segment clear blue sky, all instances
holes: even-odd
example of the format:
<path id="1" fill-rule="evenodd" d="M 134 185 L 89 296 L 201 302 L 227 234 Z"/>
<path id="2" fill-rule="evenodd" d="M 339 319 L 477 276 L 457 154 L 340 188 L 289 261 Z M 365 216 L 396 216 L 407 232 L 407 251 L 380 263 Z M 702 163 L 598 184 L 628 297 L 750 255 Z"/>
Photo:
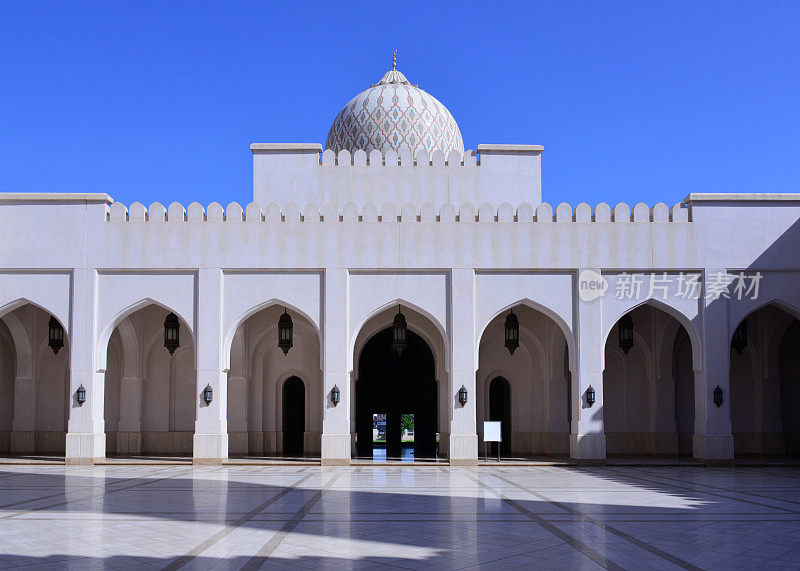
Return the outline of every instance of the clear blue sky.
<path id="1" fill-rule="evenodd" d="M 677 202 L 690 192 L 800 192 L 800 2 L 526 2 L 518 4 L 487 2 L 284 2 L 105 2 L 89 3 L 0 0 L 0 192 L 107 192 L 121 202 L 250 202 L 252 194 L 251 142 L 324 142 L 333 117 L 352 96 L 376 82 L 391 65 L 391 51 L 398 49 L 398 69 L 446 104 L 458 121 L 468 149 L 483 143 L 543 144 L 543 195 L 548 202 Z"/>

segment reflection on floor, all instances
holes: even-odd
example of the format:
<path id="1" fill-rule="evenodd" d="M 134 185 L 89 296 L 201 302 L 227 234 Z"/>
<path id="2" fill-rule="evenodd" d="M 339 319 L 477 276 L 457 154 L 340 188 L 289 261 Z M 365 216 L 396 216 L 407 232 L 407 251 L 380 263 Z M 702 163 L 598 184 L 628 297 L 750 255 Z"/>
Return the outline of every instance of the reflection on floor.
<path id="1" fill-rule="evenodd" d="M 392 460 L 404 462 L 414 462 L 415 459 L 414 454 L 414 445 L 403 445 L 401 448 L 401 454 L 399 458 L 391 458 L 387 459 L 387 451 L 385 446 L 373 446 L 373 455 L 372 459 L 374 463 L 384 463 L 388 460 Z"/>
<path id="2" fill-rule="evenodd" d="M 0 465 L 0 567 L 39 565 L 44 567 L 223 568 L 295 565 L 302 568 L 390 567 L 599 568 L 800 568 L 800 468 L 790 466 L 723 468 L 653 466 L 649 467 L 454 467 L 418 464 L 414 466 L 368 465 L 345 467 L 293 466 L 226 466 L 220 467 L 104 465 L 100 466 Z"/>

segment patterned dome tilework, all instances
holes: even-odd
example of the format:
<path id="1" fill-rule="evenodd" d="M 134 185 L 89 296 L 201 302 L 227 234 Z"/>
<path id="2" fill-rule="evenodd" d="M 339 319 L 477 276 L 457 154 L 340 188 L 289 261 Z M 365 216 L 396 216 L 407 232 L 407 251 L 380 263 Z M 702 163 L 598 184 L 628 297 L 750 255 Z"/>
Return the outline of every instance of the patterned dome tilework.
<path id="1" fill-rule="evenodd" d="M 414 154 L 423 149 L 429 151 L 440 150 L 446 154 L 453 150 L 463 153 L 463 140 L 456 121 L 444 105 L 431 95 L 410 83 L 399 71 L 390 70 L 379 83 L 360 93 L 345 105 L 334 121 L 326 141 L 326 147 L 338 153 L 342 148 L 352 152 L 362 148 L 367 154 L 375 148 L 384 154 L 391 149 L 399 153 L 408 149 Z"/>

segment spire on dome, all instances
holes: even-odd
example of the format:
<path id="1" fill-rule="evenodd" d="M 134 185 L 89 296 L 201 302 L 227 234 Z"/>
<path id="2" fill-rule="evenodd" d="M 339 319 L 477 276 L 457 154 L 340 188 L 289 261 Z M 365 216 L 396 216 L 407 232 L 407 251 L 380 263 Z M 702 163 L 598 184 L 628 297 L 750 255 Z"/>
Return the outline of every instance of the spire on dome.
<path id="1" fill-rule="evenodd" d="M 399 84 L 405 84 L 410 85 L 410 83 L 404 75 L 404 74 L 396 69 L 396 56 L 397 50 L 394 49 L 392 69 L 386 72 L 380 81 L 376 84 L 371 85 L 370 87 L 375 87 L 376 85 Z"/>

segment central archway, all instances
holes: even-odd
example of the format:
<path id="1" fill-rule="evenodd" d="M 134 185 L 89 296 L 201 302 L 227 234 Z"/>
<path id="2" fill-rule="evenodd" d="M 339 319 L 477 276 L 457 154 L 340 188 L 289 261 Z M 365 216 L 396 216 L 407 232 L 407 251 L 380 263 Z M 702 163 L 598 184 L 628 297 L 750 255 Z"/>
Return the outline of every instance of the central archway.
<path id="1" fill-rule="evenodd" d="M 385 440 L 386 458 L 410 458 L 413 452 L 413 459 L 436 458 L 436 435 L 438 423 L 438 400 L 434 358 L 432 350 L 421 336 L 410 330 L 407 331 L 407 346 L 400 356 L 392 349 L 392 328 L 385 328 L 374 335 L 365 344 L 360 354 L 358 364 L 359 377 L 356 381 L 356 395 L 355 410 L 357 441 L 356 453 L 359 458 L 371 458 Z"/>

